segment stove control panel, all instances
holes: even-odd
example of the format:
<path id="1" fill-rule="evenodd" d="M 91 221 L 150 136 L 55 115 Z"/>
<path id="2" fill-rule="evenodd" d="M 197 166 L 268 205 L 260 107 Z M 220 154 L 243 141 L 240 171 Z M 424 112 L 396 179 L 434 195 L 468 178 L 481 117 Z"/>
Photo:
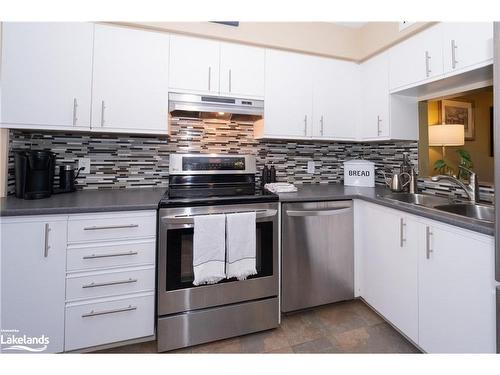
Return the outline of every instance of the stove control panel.
<path id="1" fill-rule="evenodd" d="M 228 155 L 206 154 L 208 155 L 199 154 L 195 155 L 191 154 L 182 155 L 176 154 L 171 154 L 170 159 L 169 170 L 170 174 L 214 174 L 251 173 L 256 173 L 255 157 L 252 155 Z"/>

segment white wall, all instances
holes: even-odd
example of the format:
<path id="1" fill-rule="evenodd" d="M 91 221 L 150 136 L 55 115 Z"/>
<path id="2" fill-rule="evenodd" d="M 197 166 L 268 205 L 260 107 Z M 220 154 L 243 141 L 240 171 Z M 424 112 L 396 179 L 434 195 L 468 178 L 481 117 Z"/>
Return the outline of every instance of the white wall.
<path id="1" fill-rule="evenodd" d="M 121 23 L 129 26 L 159 30 L 238 42 L 248 44 L 339 58 L 356 61 L 360 61 L 385 49 L 389 46 L 416 33 L 433 24 L 429 22 L 418 22 L 399 33 L 399 22 L 368 22 L 360 28 L 354 28 L 338 25 L 332 22 L 240 22 L 239 28 L 207 22 L 135 22 L 133 23 Z"/>

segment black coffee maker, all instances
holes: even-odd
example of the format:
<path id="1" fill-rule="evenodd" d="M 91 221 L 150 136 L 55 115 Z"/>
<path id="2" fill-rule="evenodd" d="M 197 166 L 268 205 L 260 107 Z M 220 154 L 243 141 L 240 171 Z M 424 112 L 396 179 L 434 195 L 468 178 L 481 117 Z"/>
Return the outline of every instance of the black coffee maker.
<path id="1" fill-rule="evenodd" d="M 37 199 L 49 197 L 53 192 L 53 186 L 55 166 L 55 153 L 43 150 L 29 150 L 25 151 L 15 151 L 15 194 L 17 198 L 30 199 Z"/>

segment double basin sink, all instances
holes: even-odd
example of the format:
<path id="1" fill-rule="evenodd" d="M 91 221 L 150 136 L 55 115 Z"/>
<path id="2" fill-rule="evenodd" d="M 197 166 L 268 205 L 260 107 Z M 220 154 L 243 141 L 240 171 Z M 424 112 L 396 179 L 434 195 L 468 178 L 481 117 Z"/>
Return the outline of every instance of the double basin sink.
<path id="1" fill-rule="evenodd" d="M 435 209 L 441 211 L 446 212 L 465 217 L 486 222 L 495 222 L 495 216 L 494 207 L 485 205 L 468 203 L 450 203 L 449 199 L 447 198 L 423 194 L 399 193 L 394 193 L 386 195 L 380 197 L 391 200 Z"/>

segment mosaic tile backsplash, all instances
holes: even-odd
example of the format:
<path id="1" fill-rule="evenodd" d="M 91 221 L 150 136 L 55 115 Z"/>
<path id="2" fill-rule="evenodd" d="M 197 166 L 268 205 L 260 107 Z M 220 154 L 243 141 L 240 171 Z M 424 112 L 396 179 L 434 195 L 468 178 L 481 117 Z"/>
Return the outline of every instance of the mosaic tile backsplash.
<path id="1" fill-rule="evenodd" d="M 83 174 L 78 180 L 78 189 L 88 189 L 167 186 L 168 168 L 168 154 L 173 153 L 209 153 L 252 154 L 257 156 L 258 171 L 266 164 L 273 164 L 277 168 L 277 180 L 299 184 L 304 183 L 318 183 L 343 182 L 343 161 L 355 158 L 362 158 L 375 162 L 378 170 L 377 183 L 383 183 L 383 178 L 379 171 L 383 168 L 391 170 L 400 164 L 403 152 L 409 153 L 411 160 L 416 164 L 418 155 L 416 142 L 402 143 L 350 143 L 275 141 L 260 141 L 253 138 L 253 123 L 210 120 L 186 119 L 173 119 L 171 126 L 171 133 L 170 137 L 85 133 L 37 132 L 18 130 L 10 130 L 9 172 L 8 189 L 10 195 L 14 193 L 14 164 L 13 151 L 24 149 L 47 149 L 56 153 L 57 165 L 66 164 L 75 164 L 79 158 L 91 158 L 91 169 L 89 174 Z M 307 173 L 307 163 L 310 159 L 316 162 L 316 172 L 312 174 Z"/>
<path id="2" fill-rule="evenodd" d="M 173 119 L 170 137 L 105 134 L 46 132 L 34 132 L 19 130 L 11 130 L 10 137 L 9 170 L 9 194 L 14 193 L 14 164 L 13 151 L 23 149 L 47 149 L 56 153 L 57 165 L 66 164 L 76 164 L 79 158 L 91 158 L 91 169 L 89 174 L 83 174 L 78 180 L 78 189 L 88 189 L 167 186 L 168 168 L 168 154 L 173 153 L 210 153 L 255 154 L 259 171 L 264 164 L 276 166 L 278 180 L 299 184 L 304 183 L 343 182 L 343 161 L 355 158 L 367 159 L 376 163 L 377 169 L 385 168 L 391 170 L 400 164 L 403 152 L 408 152 L 413 163 L 417 162 L 417 143 L 346 143 L 278 141 L 261 141 L 253 139 L 253 124 L 241 122 L 224 122 L 213 120 Z M 310 159 L 316 162 L 316 172 L 312 174 L 307 173 L 307 163 Z M 377 182 L 383 183 L 382 174 L 377 174 Z"/>

